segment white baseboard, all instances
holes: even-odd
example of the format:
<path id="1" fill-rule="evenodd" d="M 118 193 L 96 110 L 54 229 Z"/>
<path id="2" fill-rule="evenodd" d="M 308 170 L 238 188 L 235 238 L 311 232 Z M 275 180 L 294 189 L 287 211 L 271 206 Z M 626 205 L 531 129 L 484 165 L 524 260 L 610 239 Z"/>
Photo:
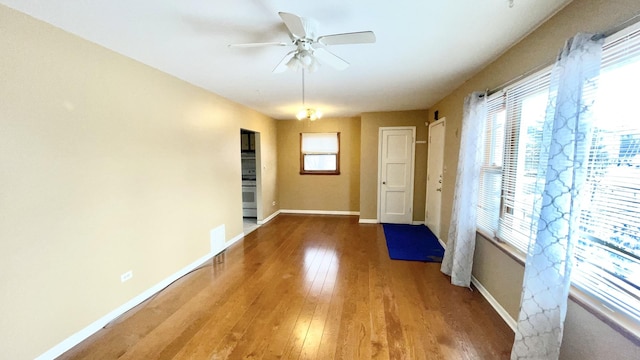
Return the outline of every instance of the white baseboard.
<path id="1" fill-rule="evenodd" d="M 366 219 L 360 218 L 359 221 L 359 223 L 364 224 L 377 224 L 379 222 L 378 219 Z"/>
<path id="2" fill-rule="evenodd" d="M 358 215 L 361 213 L 358 211 L 338 211 L 316 210 L 298 210 L 286 209 L 282 209 L 281 208 L 280 213 L 287 214 L 301 214 L 324 215 Z"/>
<path id="3" fill-rule="evenodd" d="M 472 275 L 471 282 L 496 311 L 515 333 L 517 324 L 516 320 L 511 317 L 511 316 L 499 303 L 479 281 Z"/>
<path id="4" fill-rule="evenodd" d="M 282 212 L 279 210 L 275 212 L 268 217 L 262 220 L 258 220 L 257 223 L 258 225 L 262 225 L 265 224 L 270 221 Z"/>
<path id="5" fill-rule="evenodd" d="M 146 300 L 172 283 L 195 269 L 244 237 L 244 233 L 241 233 L 230 240 L 225 242 L 223 247 L 218 251 L 214 250 L 181 269 L 140 294 L 110 312 L 83 329 L 75 333 L 36 358 L 36 360 L 51 360 L 56 358 L 97 332 L 105 326 L 125 313 Z"/>

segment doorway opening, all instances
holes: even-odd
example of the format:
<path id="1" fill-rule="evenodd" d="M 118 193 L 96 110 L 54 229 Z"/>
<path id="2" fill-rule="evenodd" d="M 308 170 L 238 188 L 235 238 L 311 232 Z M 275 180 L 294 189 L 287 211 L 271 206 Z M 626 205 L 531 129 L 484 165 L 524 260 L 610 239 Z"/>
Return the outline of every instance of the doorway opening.
<path id="1" fill-rule="evenodd" d="M 241 154 L 242 196 L 243 233 L 247 235 L 259 226 L 257 222 L 258 218 L 259 200 L 259 160 L 259 133 L 250 130 L 240 129 L 241 149 Z"/>

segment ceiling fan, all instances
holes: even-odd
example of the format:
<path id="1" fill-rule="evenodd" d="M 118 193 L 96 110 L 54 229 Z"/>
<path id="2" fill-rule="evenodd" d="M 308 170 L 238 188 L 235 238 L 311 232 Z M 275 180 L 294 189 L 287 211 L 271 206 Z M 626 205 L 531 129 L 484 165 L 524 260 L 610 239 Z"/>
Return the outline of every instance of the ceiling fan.
<path id="1" fill-rule="evenodd" d="M 274 42 L 258 43 L 230 44 L 229 47 L 251 47 L 274 46 L 294 46 L 297 48 L 287 53 L 274 69 L 274 73 L 284 72 L 288 69 L 297 70 L 301 68 L 312 72 L 316 70 L 321 63 L 329 65 L 338 70 L 343 70 L 350 66 L 348 62 L 327 50 L 327 46 L 337 45 L 352 44 L 374 43 L 376 40 L 375 34 L 371 31 L 365 31 L 317 36 L 317 23 L 314 19 L 300 17 L 291 13 L 279 12 L 281 18 L 288 29 L 291 42 Z"/>

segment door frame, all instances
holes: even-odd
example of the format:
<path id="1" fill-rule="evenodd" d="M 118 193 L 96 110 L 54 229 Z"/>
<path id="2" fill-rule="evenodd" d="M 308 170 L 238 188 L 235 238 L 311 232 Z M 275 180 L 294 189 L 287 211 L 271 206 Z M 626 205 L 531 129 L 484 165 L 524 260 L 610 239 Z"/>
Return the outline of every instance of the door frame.
<path id="1" fill-rule="evenodd" d="M 427 153 L 427 178 L 425 186 L 425 225 L 427 224 L 428 216 L 428 210 L 429 188 L 429 161 L 431 157 L 431 130 L 432 126 L 436 126 L 442 123 L 443 129 L 443 147 L 442 156 L 444 160 L 444 151 L 446 147 L 446 117 L 443 117 L 429 124 L 428 126 L 429 134 L 428 132 Z M 444 162 L 443 160 L 442 168 L 441 170 L 444 176 Z M 440 213 L 442 208 L 442 203 L 440 206 Z M 440 231 L 440 224 L 438 226 Z"/>
<path id="2" fill-rule="evenodd" d="M 383 131 L 386 130 L 412 130 L 412 148 L 411 175 L 410 173 L 411 182 L 409 192 L 410 190 L 410 195 L 411 203 L 410 207 L 411 219 L 409 224 L 413 224 L 413 218 L 414 208 L 413 204 L 414 200 L 415 166 L 416 126 L 399 126 L 395 127 L 379 127 L 378 138 L 378 158 L 377 191 L 376 195 L 377 199 L 377 222 L 381 223 L 381 197 L 382 153 Z"/>

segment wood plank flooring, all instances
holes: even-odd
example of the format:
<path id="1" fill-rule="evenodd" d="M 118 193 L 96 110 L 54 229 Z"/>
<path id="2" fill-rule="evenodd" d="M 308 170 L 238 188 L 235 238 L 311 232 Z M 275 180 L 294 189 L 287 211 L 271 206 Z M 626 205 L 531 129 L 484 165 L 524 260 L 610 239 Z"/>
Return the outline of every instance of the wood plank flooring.
<path id="1" fill-rule="evenodd" d="M 59 359 L 508 359 L 514 334 L 478 292 L 450 285 L 450 279 L 439 271 L 440 264 L 389 260 L 382 225 L 358 224 L 358 218 L 351 216 L 310 216 L 281 214 L 196 270 L 129 312 L 63 355 Z"/>

